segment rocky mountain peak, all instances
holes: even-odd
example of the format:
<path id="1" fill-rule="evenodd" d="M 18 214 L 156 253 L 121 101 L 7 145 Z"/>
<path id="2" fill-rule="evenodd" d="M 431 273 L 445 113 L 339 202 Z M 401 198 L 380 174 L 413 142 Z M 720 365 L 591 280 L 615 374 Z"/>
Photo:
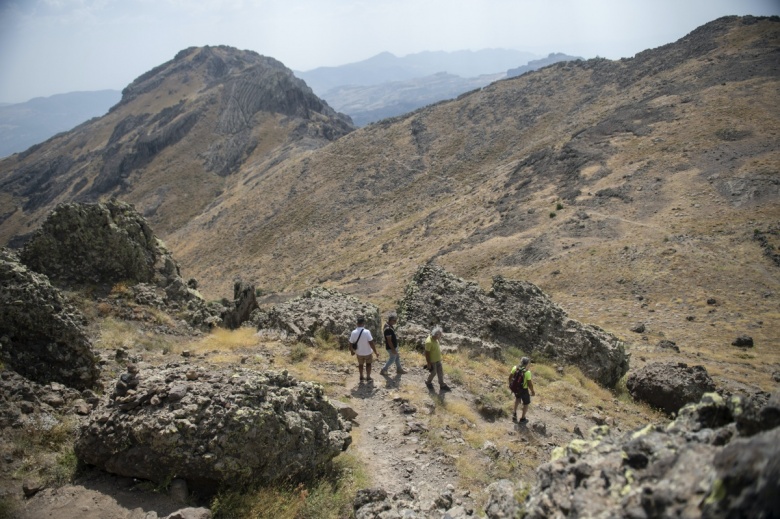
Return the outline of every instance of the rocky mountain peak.
<path id="1" fill-rule="evenodd" d="M 317 112 L 349 122 L 348 116 L 340 116 L 325 103 L 314 95 L 310 88 L 279 61 L 252 51 L 240 50 L 226 46 L 189 47 L 181 51 L 171 60 L 141 75 L 123 90 L 121 105 L 127 104 L 167 83 L 194 84 L 200 93 L 215 88 L 224 88 L 224 96 L 242 108 L 250 109 L 245 115 L 251 116 L 260 110 L 294 116 L 310 117 L 311 112 Z"/>
<path id="2" fill-rule="evenodd" d="M 9 196 L 2 220 L 14 215 L 13 222 L 40 221 L 57 203 L 70 201 L 91 202 L 114 196 L 135 204 L 146 217 L 163 229 L 177 227 L 198 214 L 224 190 L 222 179 L 236 173 L 247 163 L 253 163 L 255 172 L 262 171 L 298 150 L 315 149 L 352 131 L 354 127 L 349 117 L 336 112 L 314 94 L 308 86 L 277 60 L 226 46 L 212 47 L 191 47 L 180 52 L 171 60 L 143 74 L 124 89 L 121 101 L 105 116 L 91 121 L 0 163 L 3 192 Z M 6 240 L 20 231 L 7 228 Z"/>

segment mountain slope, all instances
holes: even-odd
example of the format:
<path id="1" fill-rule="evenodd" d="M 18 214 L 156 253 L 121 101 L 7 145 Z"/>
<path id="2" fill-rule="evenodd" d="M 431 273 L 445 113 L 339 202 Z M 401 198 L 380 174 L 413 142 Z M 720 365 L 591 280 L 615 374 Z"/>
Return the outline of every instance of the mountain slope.
<path id="1" fill-rule="evenodd" d="M 74 92 L 56 95 L 44 98 L 36 98 L 24 103 L 0 105 L 0 157 L 4 157 L 24 150 L 51 137 L 59 132 L 66 131 L 91 118 L 100 116 L 106 113 L 108 109 L 120 100 L 120 93 L 112 89 L 92 92 Z"/>
<path id="2" fill-rule="evenodd" d="M 0 201 L 4 210 L 0 214 L 0 236 L 6 242 L 12 235 L 28 233 L 55 204 L 61 201 L 87 201 L 116 196 L 133 203 L 152 221 L 159 233 L 178 228 L 206 208 L 225 187 L 229 176 L 247 165 L 258 173 L 296 150 L 313 149 L 352 130 L 348 117 L 339 115 L 314 95 L 309 88 L 278 61 L 250 52 L 224 47 L 205 47 L 183 50 L 172 60 L 144 74 L 123 90 L 121 101 L 104 117 L 84 123 L 75 129 L 0 162 Z"/>
<path id="3" fill-rule="evenodd" d="M 461 276 L 487 284 L 493 275 L 536 282 L 576 318 L 601 325 L 629 340 L 642 338 L 628 331 L 637 321 L 646 324 L 645 341 L 636 343 L 643 359 L 656 357 L 654 344 L 663 338 L 678 342 L 688 354 L 705 351 L 711 361 L 730 361 L 711 368 L 736 380 L 773 384 L 768 366 L 756 376 L 749 353 L 746 366 L 734 364 L 729 344 L 737 334 L 748 333 L 756 338 L 756 354 L 769 366 L 780 367 L 777 299 L 780 289 L 777 267 L 755 237 L 766 236 L 776 248 L 780 211 L 777 91 L 780 73 L 776 56 L 780 35 L 779 20 L 730 17 L 707 24 L 677 42 L 615 62 L 603 59 L 559 64 L 496 83 L 461 98 L 363 128 L 303 157 L 292 157 L 262 177 L 250 174 L 223 194 L 222 202 L 167 238 L 185 265 L 199 274 L 206 292 L 215 290 L 234 274 L 252 278 L 269 291 L 296 292 L 317 284 L 338 287 L 390 307 L 419 263 L 434 261 Z"/>
<path id="4" fill-rule="evenodd" d="M 278 78 L 280 88 L 269 92 L 283 107 L 274 112 L 230 108 L 262 105 L 264 96 L 242 96 L 254 83 L 228 80 L 242 71 L 217 49 L 190 50 L 133 83 L 110 115 L 0 164 L 1 238 L 31 230 L 44 210 L 59 200 L 116 195 L 141 207 L 181 264 L 186 277 L 198 277 L 203 294 L 218 298 L 236 276 L 250 279 L 278 299 L 318 284 L 345 290 L 390 309 L 419 264 L 433 260 L 457 275 L 487 285 L 492 276 L 529 280 L 542 288 L 574 318 L 603 327 L 625 339 L 634 353 L 632 367 L 663 357 L 706 365 L 712 375 L 734 383 L 773 388 L 772 371 L 780 371 L 777 250 L 780 241 L 780 151 L 777 140 L 780 18 L 727 17 L 709 23 L 676 42 L 618 61 L 600 59 L 556 64 L 354 132 L 325 106 L 302 90 L 287 110 L 289 76 L 271 66 L 259 70 Z M 756 347 L 746 352 L 729 345 L 741 333 L 754 337 Z M 661 339 L 677 342 L 682 354 L 656 348 Z"/>

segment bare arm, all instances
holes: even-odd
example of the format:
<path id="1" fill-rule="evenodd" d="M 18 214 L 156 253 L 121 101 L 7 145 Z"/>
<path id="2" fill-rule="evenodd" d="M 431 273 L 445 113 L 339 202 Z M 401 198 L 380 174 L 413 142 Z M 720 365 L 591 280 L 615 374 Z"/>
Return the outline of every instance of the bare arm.
<path id="1" fill-rule="evenodd" d="M 369 341 L 370 346 L 374 352 L 378 359 L 379 355 L 378 352 L 376 348 L 375 341 L 371 340 L 372 341 Z"/>
<path id="2" fill-rule="evenodd" d="M 535 392 L 532 380 L 528 380 L 528 388 L 532 396 L 535 396 Z"/>

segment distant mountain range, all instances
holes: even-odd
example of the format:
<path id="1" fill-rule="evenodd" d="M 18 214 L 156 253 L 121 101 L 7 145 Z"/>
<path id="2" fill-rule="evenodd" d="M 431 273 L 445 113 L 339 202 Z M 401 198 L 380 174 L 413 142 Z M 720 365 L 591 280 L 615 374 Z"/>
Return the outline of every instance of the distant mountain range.
<path id="1" fill-rule="evenodd" d="M 515 51 L 487 50 L 476 52 L 467 51 L 451 53 L 433 52 L 417 54 L 400 59 L 386 52 L 363 62 L 325 69 L 315 69 L 323 74 L 311 76 L 316 85 L 350 80 L 355 83 L 344 83 L 319 93 L 314 86 L 308 85 L 336 110 L 349 115 L 358 127 L 387 118 L 397 116 L 440 101 L 455 98 L 467 92 L 484 87 L 493 82 L 506 77 L 512 77 L 562 61 L 575 61 L 583 58 L 559 53 L 553 53 L 544 58 L 533 60 L 519 67 L 507 68 L 507 63 L 519 63 L 511 60 L 525 59 L 530 54 Z M 395 79 L 376 83 L 377 78 L 387 78 L 397 74 Z M 444 68 L 448 70 L 434 73 L 428 72 Z M 305 76 L 309 73 L 297 73 L 308 82 Z M 462 74 L 472 74 L 476 72 L 480 74 L 462 77 Z"/>
<path id="2" fill-rule="evenodd" d="M 4 157 L 27 149 L 31 146 L 42 142 L 60 132 L 69 130 L 91 118 L 104 115 L 108 109 L 120 100 L 121 92 L 114 90 L 102 90 L 86 92 L 74 92 L 54 95 L 49 97 L 39 97 L 23 103 L 16 104 L 0 103 L 0 157 Z"/>
<path id="3" fill-rule="evenodd" d="M 366 60 L 335 67 L 321 67 L 305 72 L 295 72 L 296 76 L 304 80 L 317 95 L 326 99 L 325 95 L 329 90 L 343 86 L 368 86 L 388 82 L 402 81 L 429 76 L 442 72 L 463 77 L 475 77 L 483 75 L 501 73 L 507 70 L 524 64 L 539 56 L 526 52 L 503 49 L 486 49 L 478 51 L 424 52 L 398 57 L 388 52 L 384 52 Z"/>

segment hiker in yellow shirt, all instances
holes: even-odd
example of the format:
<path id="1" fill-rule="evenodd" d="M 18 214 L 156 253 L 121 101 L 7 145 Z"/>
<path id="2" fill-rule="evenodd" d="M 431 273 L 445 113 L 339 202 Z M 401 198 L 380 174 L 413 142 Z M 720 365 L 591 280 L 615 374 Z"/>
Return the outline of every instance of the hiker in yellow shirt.
<path id="1" fill-rule="evenodd" d="M 425 356 L 430 374 L 426 382 L 427 389 L 433 389 L 432 381 L 435 375 L 437 375 L 439 384 L 440 391 L 450 391 L 450 387 L 444 383 L 441 352 L 439 342 L 443 334 L 443 329 L 439 326 L 435 326 L 431 331 L 425 342 Z"/>
<path id="2" fill-rule="evenodd" d="M 518 376 L 522 376 L 522 380 L 519 385 L 516 391 L 514 391 L 515 397 L 514 408 L 512 418 L 512 422 L 518 422 L 517 415 L 517 408 L 522 400 L 523 405 L 522 410 L 522 415 L 519 422 L 524 423 L 528 422 L 526 416 L 527 410 L 531 402 L 531 396 L 535 396 L 535 392 L 532 380 L 532 375 L 528 367 L 531 360 L 527 357 L 523 357 L 519 365 L 514 366 L 511 371 L 509 378 L 510 388 L 516 372 L 519 370 Z"/>

